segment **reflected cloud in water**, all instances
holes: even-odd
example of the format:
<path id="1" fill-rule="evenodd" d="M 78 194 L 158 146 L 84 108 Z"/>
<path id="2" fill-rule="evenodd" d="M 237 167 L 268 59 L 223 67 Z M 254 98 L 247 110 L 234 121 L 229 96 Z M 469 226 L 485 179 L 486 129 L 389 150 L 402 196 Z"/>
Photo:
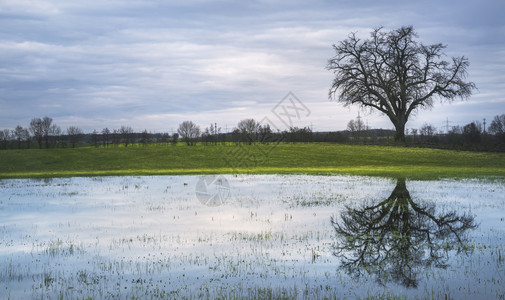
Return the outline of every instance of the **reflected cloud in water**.
<path id="1" fill-rule="evenodd" d="M 417 201 L 411 197 L 404 178 L 400 178 L 390 196 L 382 201 L 370 201 L 354 206 L 346 206 L 338 218 L 332 217 L 331 222 L 336 234 L 336 240 L 333 246 L 333 254 L 342 259 L 340 267 L 346 270 L 351 276 L 358 278 L 364 274 L 375 275 L 377 280 L 380 284 L 394 282 L 412 288 L 417 287 L 419 280 L 418 273 L 426 267 L 446 268 L 451 254 L 468 252 L 468 231 L 477 228 L 475 217 L 467 213 L 459 213 L 455 210 L 437 210 L 436 199 L 429 203 Z"/>

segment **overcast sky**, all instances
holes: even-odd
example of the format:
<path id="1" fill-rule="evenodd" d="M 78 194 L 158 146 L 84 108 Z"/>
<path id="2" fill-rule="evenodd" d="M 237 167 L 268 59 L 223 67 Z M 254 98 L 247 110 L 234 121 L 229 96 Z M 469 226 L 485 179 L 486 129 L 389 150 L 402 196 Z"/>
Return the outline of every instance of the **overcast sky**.
<path id="1" fill-rule="evenodd" d="M 428 122 L 442 129 L 447 118 L 451 125 L 463 125 L 475 120 L 489 119 L 505 112 L 505 0 L 447 1 L 268 1 L 208 1 L 204 0 L 162 1 L 90 0 L 84 1 L 0 0 L 0 128 L 26 127 L 32 118 L 50 116 L 63 129 L 74 124 L 88 132 L 128 125 L 139 131 L 146 129 L 153 132 L 174 131 L 183 120 L 192 120 L 203 128 L 215 122 L 224 129 L 231 129 L 243 118 L 251 117 L 260 120 L 266 117 L 276 123 L 272 109 L 291 91 L 308 109 L 294 125 L 312 126 L 315 131 L 343 130 L 349 120 L 357 117 L 358 107 L 347 108 L 327 98 L 333 74 L 325 69 L 328 59 L 334 55 L 332 45 L 344 39 L 353 31 L 366 39 L 372 29 L 381 25 L 390 30 L 405 25 L 413 25 L 423 43 L 447 43 L 446 55 L 464 56 L 470 59 L 469 78 L 479 88 L 469 100 L 442 104 L 436 101 L 433 109 L 420 111 L 407 123 L 407 128 L 417 128 Z M 378 113 L 360 112 L 372 128 L 393 128 L 387 118 Z"/>

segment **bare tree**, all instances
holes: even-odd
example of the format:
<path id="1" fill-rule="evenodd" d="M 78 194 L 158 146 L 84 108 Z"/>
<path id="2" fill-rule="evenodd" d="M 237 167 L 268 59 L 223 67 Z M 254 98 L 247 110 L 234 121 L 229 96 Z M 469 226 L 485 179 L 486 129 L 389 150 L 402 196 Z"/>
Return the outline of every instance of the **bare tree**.
<path id="1" fill-rule="evenodd" d="M 4 149 L 8 149 L 7 148 L 8 141 L 11 139 L 11 131 L 8 129 L 3 129 L 5 130 L 0 130 L 0 140 L 2 144 L 2 148 Z"/>
<path id="2" fill-rule="evenodd" d="M 67 128 L 67 134 L 70 142 L 72 146 L 72 148 L 75 148 L 76 143 L 78 143 L 82 137 L 83 133 L 82 130 L 75 126 L 71 126 Z"/>
<path id="3" fill-rule="evenodd" d="M 41 122 L 42 128 L 42 132 L 46 147 L 47 148 L 49 148 L 49 138 L 51 131 L 52 133 L 51 127 L 53 119 L 47 116 L 43 118 Z"/>
<path id="4" fill-rule="evenodd" d="M 18 125 L 12 132 L 12 134 L 15 138 L 17 142 L 18 146 L 18 149 L 20 149 L 22 144 L 22 142 L 29 141 L 30 137 L 28 130 Z"/>
<path id="5" fill-rule="evenodd" d="M 35 139 L 39 145 L 39 148 L 42 148 L 43 138 L 42 120 L 39 118 L 35 118 L 31 120 L 30 125 L 30 130 Z"/>
<path id="6" fill-rule="evenodd" d="M 362 118 L 358 118 L 355 120 L 350 120 L 347 125 L 347 131 L 348 129 L 351 133 L 355 141 L 356 141 L 363 135 L 363 131 L 366 129 L 365 126 L 364 122 L 360 119 Z"/>
<path id="7" fill-rule="evenodd" d="M 286 142 L 296 143 L 297 142 L 303 142 L 307 143 L 312 141 L 313 135 L 312 130 L 308 127 L 298 128 L 300 127 L 290 127 L 288 132 L 287 130 L 282 132 L 283 136 L 284 137 Z"/>
<path id="8" fill-rule="evenodd" d="M 179 127 L 177 131 L 181 138 L 185 141 L 187 145 L 194 145 L 195 141 L 195 139 L 199 137 L 200 135 L 200 130 L 199 126 L 198 126 L 191 121 L 185 121 L 180 124 L 179 123 Z"/>
<path id="9" fill-rule="evenodd" d="M 380 27 L 371 32 L 371 38 L 363 41 L 357 37 L 355 33 L 351 33 L 347 39 L 333 46 L 337 55 L 328 61 L 327 69 L 334 72 L 335 78 L 329 92 L 329 98 L 336 97 L 347 105 L 355 104 L 381 112 L 387 116 L 396 128 L 395 141 L 405 142 L 405 125 L 412 113 L 421 108 L 432 107 L 434 98 L 449 100 L 469 97 L 475 87 L 474 83 L 464 81 L 469 63 L 468 59 L 464 57 L 453 57 L 451 62 L 444 60 L 443 50 L 447 47 L 442 44 L 425 45 L 416 41 L 417 35 L 411 25 L 387 32 Z"/>
<path id="10" fill-rule="evenodd" d="M 436 127 L 433 126 L 433 125 L 425 123 L 420 129 L 419 131 L 421 136 L 432 137 L 436 132 Z"/>
<path id="11" fill-rule="evenodd" d="M 14 137 L 17 142 L 18 149 L 21 149 L 21 143 L 23 140 L 23 127 L 22 127 L 19 125 L 17 125 L 15 129 L 12 132 L 13 137 Z"/>
<path id="12" fill-rule="evenodd" d="M 51 142 L 55 145 L 57 144 L 62 137 L 62 132 L 61 128 L 57 125 L 56 124 L 52 124 L 49 130 L 49 138 L 47 138 L 53 141 Z"/>
<path id="13" fill-rule="evenodd" d="M 131 127 L 127 126 L 121 126 L 121 129 L 120 127 L 119 132 L 121 136 L 122 141 L 125 147 L 128 147 L 128 145 L 133 143 L 133 130 Z"/>
<path id="14" fill-rule="evenodd" d="M 260 125 L 258 129 L 258 138 L 259 142 L 264 143 L 262 144 L 267 144 L 271 142 L 278 142 L 279 140 L 280 139 L 276 139 L 274 133 L 271 128 L 269 124 L 262 125 Z"/>
<path id="15" fill-rule="evenodd" d="M 102 131 L 101 136 L 102 134 L 102 142 L 104 147 L 106 147 L 110 142 L 111 137 L 111 133 L 109 129 L 108 128 L 104 128 Z"/>
<path id="16" fill-rule="evenodd" d="M 467 144 L 476 144 L 480 142 L 481 140 L 481 131 L 475 122 L 471 122 L 471 123 L 464 126 L 463 129 L 463 135 L 464 139 Z"/>
<path id="17" fill-rule="evenodd" d="M 257 123 L 254 119 L 250 118 L 251 119 L 244 119 L 240 121 L 237 125 L 237 129 L 238 129 L 241 135 L 241 141 L 243 142 L 247 142 L 252 145 L 252 142 L 256 141 L 258 133 L 259 133 L 260 125 L 258 121 Z"/>
<path id="18" fill-rule="evenodd" d="M 505 114 L 501 114 L 503 115 L 496 115 L 490 125 L 488 131 L 493 134 L 500 135 L 501 135 L 505 134 Z"/>
<path id="19" fill-rule="evenodd" d="M 420 138 L 421 142 L 425 143 L 428 142 L 434 142 L 437 140 L 435 135 L 437 131 L 437 128 L 431 124 L 425 123 L 419 130 Z"/>
<path id="20" fill-rule="evenodd" d="M 483 125 L 481 121 L 477 120 L 474 121 L 470 123 L 474 123 L 479 133 L 483 133 Z"/>
<path id="21" fill-rule="evenodd" d="M 413 128 L 412 130 L 411 128 L 412 135 L 414 139 L 414 142 L 417 142 L 417 139 L 418 129 Z"/>
<path id="22" fill-rule="evenodd" d="M 249 119 L 244 119 L 239 122 L 237 126 L 237 127 L 241 132 L 245 132 L 247 134 L 252 135 L 256 134 L 259 128 L 260 124 L 253 119 L 251 118 Z"/>

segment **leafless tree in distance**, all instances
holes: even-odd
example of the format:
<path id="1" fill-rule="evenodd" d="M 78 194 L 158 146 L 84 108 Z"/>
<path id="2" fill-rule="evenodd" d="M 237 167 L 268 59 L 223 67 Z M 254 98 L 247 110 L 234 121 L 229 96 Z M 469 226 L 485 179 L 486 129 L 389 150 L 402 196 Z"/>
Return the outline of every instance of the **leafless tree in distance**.
<path id="1" fill-rule="evenodd" d="M 241 135 L 242 139 L 243 142 L 247 141 L 250 144 L 255 141 L 257 136 L 259 132 L 260 124 L 250 117 L 249 119 L 244 119 L 240 121 L 237 125 L 237 129 L 238 129 Z"/>
<path id="2" fill-rule="evenodd" d="M 179 126 L 177 131 L 181 138 L 185 141 L 187 145 L 194 145 L 195 141 L 195 139 L 199 137 L 200 135 L 200 127 L 192 122 L 193 121 L 183 121 Z"/>
<path id="3" fill-rule="evenodd" d="M 71 126 L 67 128 L 67 134 L 70 142 L 72 146 L 72 148 L 75 148 L 75 146 L 79 141 L 82 137 L 83 133 L 81 129 L 75 126 Z"/>

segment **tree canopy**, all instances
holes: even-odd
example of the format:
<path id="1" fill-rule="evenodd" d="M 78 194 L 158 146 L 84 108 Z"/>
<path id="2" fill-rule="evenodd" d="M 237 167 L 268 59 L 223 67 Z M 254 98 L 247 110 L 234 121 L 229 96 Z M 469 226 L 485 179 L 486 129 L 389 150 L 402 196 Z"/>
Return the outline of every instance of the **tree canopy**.
<path id="1" fill-rule="evenodd" d="M 405 142 L 405 125 L 412 113 L 421 108 L 431 107 L 435 98 L 446 100 L 463 99 L 469 97 L 475 87 L 474 83 L 465 81 L 469 60 L 463 56 L 445 60 L 444 50 L 446 46 L 440 43 L 431 45 L 425 45 L 417 41 L 418 36 L 412 26 L 405 26 L 388 32 L 381 27 L 372 31 L 369 39 L 361 40 L 355 33 L 351 33 L 348 38 L 332 46 L 337 54 L 328 61 L 327 69 L 333 71 L 335 76 L 329 92 L 329 98 L 336 98 L 347 105 L 355 104 L 381 112 L 387 115 L 395 127 L 396 131 L 395 140 Z"/>

